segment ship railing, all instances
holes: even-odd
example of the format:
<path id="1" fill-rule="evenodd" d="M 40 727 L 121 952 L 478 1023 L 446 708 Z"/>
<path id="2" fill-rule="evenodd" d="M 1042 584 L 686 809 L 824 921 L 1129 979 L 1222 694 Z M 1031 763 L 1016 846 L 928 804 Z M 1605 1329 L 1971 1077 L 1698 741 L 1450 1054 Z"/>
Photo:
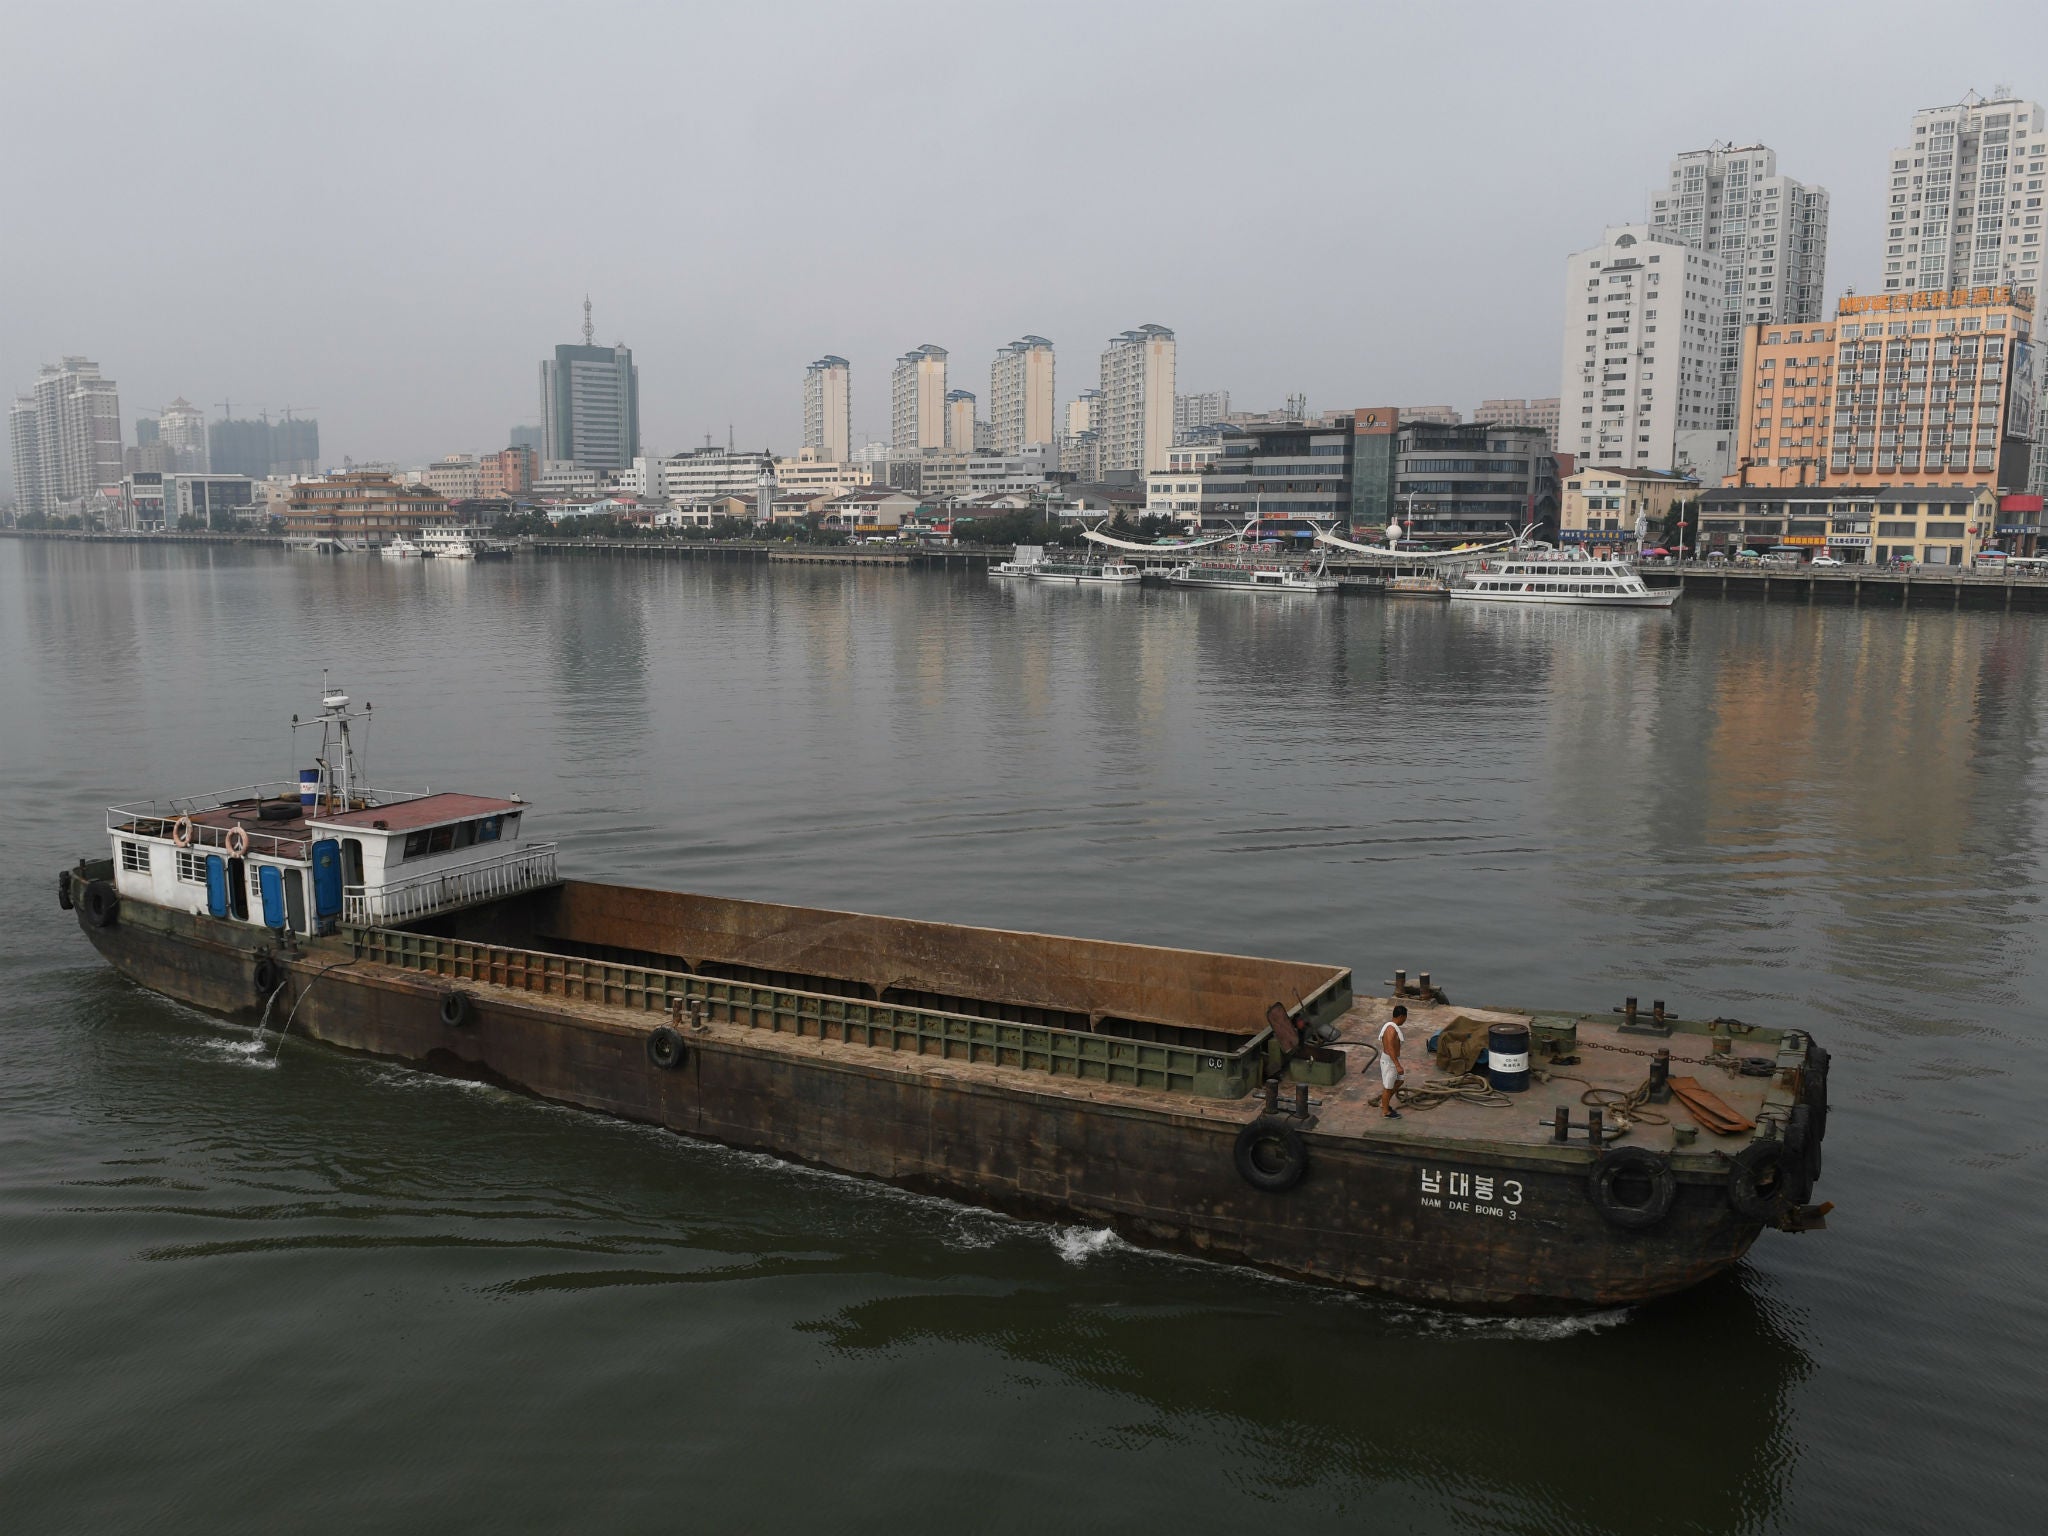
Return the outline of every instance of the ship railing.
<path id="1" fill-rule="evenodd" d="M 550 843 L 524 847 L 484 860 L 375 886 L 353 885 L 344 888 L 343 921 L 351 927 L 410 921 L 452 909 L 556 883 L 556 844 Z"/>
<path id="2" fill-rule="evenodd" d="M 249 785 L 214 793 L 108 807 L 105 828 L 110 834 L 174 840 L 180 819 L 237 804 L 266 799 L 299 798 L 300 787 L 297 780 Z M 293 861 L 304 861 L 309 839 L 303 828 L 281 834 L 267 829 L 270 824 L 237 821 L 234 828 L 193 821 L 186 844 L 193 849 L 226 849 L 229 833 L 239 827 L 247 839 L 244 853 Z M 366 790 L 358 792 L 371 804 L 383 805 L 424 797 L 426 791 Z"/>
<path id="3" fill-rule="evenodd" d="M 348 936 L 357 958 L 460 982 L 470 982 L 682 1020 L 689 1017 L 860 1048 L 1215 1099 L 1241 1099 L 1262 1081 L 1271 1030 L 1264 1028 L 1219 1048 L 1163 1043 L 745 982 L 356 924 L 351 920 Z"/>

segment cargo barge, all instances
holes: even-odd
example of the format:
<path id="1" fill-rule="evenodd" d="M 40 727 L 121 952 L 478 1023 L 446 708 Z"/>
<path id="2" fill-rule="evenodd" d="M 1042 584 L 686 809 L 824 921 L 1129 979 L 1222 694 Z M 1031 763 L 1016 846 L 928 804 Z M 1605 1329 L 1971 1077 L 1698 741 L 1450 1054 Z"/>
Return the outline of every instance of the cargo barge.
<path id="1" fill-rule="evenodd" d="M 110 852 L 60 872 L 58 895 L 99 953 L 132 982 L 210 1012 L 452 1075 L 484 1078 L 559 1102 L 1019 1215 L 1106 1225 L 1132 1241 L 1404 1298 L 1488 1311 L 1554 1311 L 1643 1302 L 1680 1291 L 1735 1265 L 1764 1229 L 1812 1230 L 1826 1213 L 1810 1202 L 1826 1125 L 1827 1055 L 1804 1032 L 1672 1017 L 1660 1003 L 1599 1015 L 1453 1007 L 1434 979 L 1396 974 L 1381 996 L 1356 996 L 1348 968 L 913 921 L 560 878 L 553 845 L 529 842 L 525 801 L 362 786 L 348 744 L 349 701 L 331 693 L 317 721 L 324 745 L 300 782 L 109 811 Z M 1404 1114 L 1382 1118 L 1377 1042 L 1396 1002 L 1408 1009 Z M 1461 1073 L 1476 1039 L 1492 1048 L 1482 1074 Z M 1426 1045 L 1437 1034 L 1440 1074 L 1428 1081 Z"/>

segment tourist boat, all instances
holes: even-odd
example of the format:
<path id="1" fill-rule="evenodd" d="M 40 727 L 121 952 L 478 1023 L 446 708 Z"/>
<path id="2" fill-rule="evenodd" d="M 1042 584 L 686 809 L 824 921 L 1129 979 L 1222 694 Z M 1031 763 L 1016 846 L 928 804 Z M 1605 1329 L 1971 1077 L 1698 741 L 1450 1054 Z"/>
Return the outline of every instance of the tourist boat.
<path id="1" fill-rule="evenodd" d="M 1097 585 L 1133 585 L 1142 581 L 1142 572 L 1137 566 L 1118 560 L 1095 560 L 1076 558 L 1053 558 L 1039 561 L 1026 572 L 1033 580 L 1059 583 Z"/>
<path id="2" fill-rule="evenodd" d="M 1649 588 L 1627 560 L 1549 559 L 1490 562 L 1464 576 L 1449 592 L 1454 601 L 1667 609 L 1677 601 L 1680 587 Z"/>
<path id="3" fill-rule="evenodd" d="M 1010 560 L 992 564 L 988 569 L 989 576 L 1004 578 L 1030 577 L 1044 556 L 1042 546 L 1028 545 L 1017 545 Z"/>
<path id="4" fill-rule="evenodd" d="M 381 552 L 384 558 L 397 559 L 420 558 L 425 556 L 429 553 L 419 544 L 401 535 L 382 546 Z"/>
<path id="5" fill-rule="evenodd" d="M 60 873 L 57 894 L 100 955 L 135 984 L 229 1019 L 797 1161 L 1015 1213 L 1111 1228 L 1132 1241 L 1414 1299 L 1485 1310 L 1550 1311 L 1641 1302 L 1685 1289 L 1734 1265 L 1765 1229 L 1814 1230 L 1828 1208 L 1809 1204 L 1826 1126 L 1828 1056 L 1805 1032 L 1637 1009 L 1547 1012 L 1453 1007 L 1432 977 L 1396 971 L 1382 996 L 1356 996 L 1348 967 L 984 929 L 560 878 L 553 844 L 528 840 L 534 808 L 518 797 L 371 788 L 350 745 L 368 711 L 334 690 L 312 721 L 322 745 L 297 782 L 109 809 L 101 850 Z M 1381 1116 L 1375 1042 L 1397 998 L 1409 1009 L 1407 1112 Z M 1483 1043 L 1491 1087 L 1475 1095 L 1459 1087 Z M 1425 1082 L 1430 1047 L 1443 1078 Z"/>
<path id="6" fill-rule="evenodd" d="M 437 558 L 464 560 L 477 558 L 478 552 L 478 538 L 482 530 L 466 526 L 445 526 L 422 530 L 420 542 L 423 553 Z"/>
<path id="7" fill-rule="evenodd" d="M 1298 567 L 1206 560 L 1171 567 L 1164 576 L 1166 583 L 1177 586 L 1212 588 L 1273 594 L 1300 593 L 1322 594 L 1338 592 L 1340 584 L 1336 578 Z"/>

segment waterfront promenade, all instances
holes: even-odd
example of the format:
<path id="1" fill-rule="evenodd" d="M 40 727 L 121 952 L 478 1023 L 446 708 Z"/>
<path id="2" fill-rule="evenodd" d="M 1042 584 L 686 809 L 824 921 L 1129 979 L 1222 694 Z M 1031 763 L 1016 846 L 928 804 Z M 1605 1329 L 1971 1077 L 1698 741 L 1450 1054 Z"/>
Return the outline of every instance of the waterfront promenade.
<path id="1" fill-rule="evenodd" d="M 1751 599 L 1755 601 L 2048 612 L 2048 577 L 1958 569 L 1731 565 L 1691 562 L 1641 567 L 1648 586 L 1680 585 L 1689 596 Z M 981 571 L 1014 555 L 1011 546 L 951 545 L 845 546 L 658 538 L 637 539 L 563 538 L 522 541 L 521 550 L 540 558 L 620 561 L 677 560 L 722 563 Z M 238 533 L 86 533 L 70 530 L 0 530 L 0 536 L 97 544 L 144 543 L 191 546 L 230 545 L 282 547 L 275 536 Z M 1387 575 L 1425 570 L 1333 556 L 1325 564 L 1348 593 L 1370 595 L 1382 588 Z M 1120 557 L 1149 571 L 1162 572 L 1187 558 L 1182 550 L 1120 553 Z"/>

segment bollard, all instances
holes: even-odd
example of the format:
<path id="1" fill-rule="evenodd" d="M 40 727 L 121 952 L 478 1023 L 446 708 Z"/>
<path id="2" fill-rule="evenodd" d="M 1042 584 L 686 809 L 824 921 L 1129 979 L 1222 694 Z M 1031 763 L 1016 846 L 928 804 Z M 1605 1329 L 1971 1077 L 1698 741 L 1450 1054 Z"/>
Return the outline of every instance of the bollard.
<path id="1" fill-rule="evenodd" d="M 1430 996 L 1433 991 L 1431 973 L 1424 971 L 1419 974 L 1418 992 L 1426 998 Z"/>
<path id="2" fill-rule="evenodd" d="M 1307 1118 L 1310 1106 L 1310 1092 L 1309 1085 L 1305 1083 L 1296 1084 L 1294 1113 L 1299 1118 Z"/>
<path id="3" fill-rule="evenodd" d="M 1406 969 L 1397 969 L 1394 974 L 1393 985 L 1393 990 L 1396 997 L 1406 996 Z"/>
<path id="4" fill-rule="evenodd" d="M 1633 996 L 1625 997 L 1623 1011 L 1625 1018 L 1625 1025 L 1633 1026 L 1637 1023 L 1638 1009 L 1637 998 Z"/>
<path id="5" fill-rule="evenodd" d="M 1268 1114 L 1277 1114 L 1279 1107 L 1279 1082 L 1277 1078 L 1267 1079 L 1265 1086 L 1265 1109 Z"/>
<path id="6" fill-rule="evenodd" d="M 1650 1069 L 1649 1101 L 1655 1103 L 1668 1103 L 1672 1097 L 1669 1082 L 1670 1052 L 1668 1048 L 1658 1048 L 1653 1056 Z"/>
<path id="7" fill-rule="evenodd" d="M 1554 1106 L 1553 1117 L 1553 1141 L 1563 1143 L 1568 1140 L 1570 1123 L 1568 1106 L 1562 1104 Z"/>
<path id="8" fill-rule="evenodd" d="M 1730 1054 L 1732 1050 L 1732 1039 L 1725 1035 L 1717 1035 L 1712 1038 L 1711 1049 L 1713 1054 L 1719 1056 L 1725 1056 Z"/>
<path id="9" fill-rule="evenodd" d="M 1666 1018 L 1666 1009 L 1664 1000 L 1656 998 L 1653 1002 L 1653 1009 L 1652 1013 L 1653 1021 L 1660 1025 L 1664 1023 Z"/>
<path id="10" fill-rule="evenodd" d="M 1597 1148 L 1604 1143 L 1604 1115 L 1600 1108 L 1589 1109 L 1588 1122 L 1589 1141 Z"/>

